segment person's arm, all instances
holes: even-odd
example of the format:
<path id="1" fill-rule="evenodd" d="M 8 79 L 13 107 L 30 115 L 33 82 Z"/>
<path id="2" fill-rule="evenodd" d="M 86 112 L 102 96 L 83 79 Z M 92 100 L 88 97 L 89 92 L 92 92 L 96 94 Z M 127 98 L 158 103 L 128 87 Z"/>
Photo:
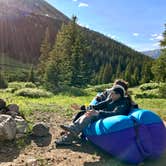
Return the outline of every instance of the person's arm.
<path id="1" fill-rule="evenodd" d="M 99 115 L 103 118 L 104 118 L 117 115 L 128 115 L 128 114 L 130 111 L 130 107 L 129 103 L 124 103 L 120 105 L 115 107 L 113 111 L 109 112 L 110 111 L 99 111 Z"/>
<path id="2" fill-rule="evenodd" d="M 94 108 L 92 109 L 98 110 L 106 108 L 108 103 L 109 103 L 109 100 L 104 100 L 106 101 L 103 101 L 91 107 Z"/>

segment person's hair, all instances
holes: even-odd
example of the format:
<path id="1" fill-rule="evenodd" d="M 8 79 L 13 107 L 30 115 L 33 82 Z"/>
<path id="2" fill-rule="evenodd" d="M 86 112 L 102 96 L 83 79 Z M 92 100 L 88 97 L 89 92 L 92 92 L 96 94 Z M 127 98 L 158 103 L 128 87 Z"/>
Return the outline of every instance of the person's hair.
<path id="1" fill-rule="evenodd" d="M 120 79 L 118 79 L 114 81 L 114 85 L 119 85 L 123 87 L 125 90 L 127 94 L 128 86 L 128 82 L 124 81 L 126 80 Z"/>
<path id="2" fill-rule="evenodd" d="M 126 92 L 126 95 L 130 103 L 130 108 L 133 102 L 132 98 L 128 93 L 128 82 L 124 81 L 126 80 L 120 79 L 118 79 L 114 81 L 114 86 L 117 85 L 119 85 L 123 87 Z"/>
<path id="3" fill-rule="evenodd" d="M 112 87 L 111 91 L 113 91 L 117 94 L 118 94 L 122 97 L 126 96 L 125 95 L 125 91 L 124 88 L 120 85 L 116 85 Z"/>

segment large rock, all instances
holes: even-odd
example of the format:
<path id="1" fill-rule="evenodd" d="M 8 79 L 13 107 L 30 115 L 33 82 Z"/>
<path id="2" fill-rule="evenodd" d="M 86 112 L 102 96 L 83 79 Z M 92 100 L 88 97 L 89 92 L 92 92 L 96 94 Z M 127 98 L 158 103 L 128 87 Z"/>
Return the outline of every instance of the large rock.
<path id="1" fill-rule="evenodd" d="M 10 104 L 7 106 L 7 110 L 6 114 L 13 116 L 11 117 L 17 117 L 15 116 L 19 115 L 19 106 L 16 104 Z"/>
<path id="2" fill-rule="evenodd" d="M 2 99 L 0 99 L 0 114 L 2 114 L 6 113 L 6 102 Z"/>
<path id="3" fill-rule="evenodd" d="M 49 134 L 49 128 L 45 123 L 41 122 L 38 122 L 40 123 L 36 123 L 33 127 L 32 130 L 32 134 L 35 136 L 41 137 L 46 136 L 50 135 Z"/>
<path id="4" fill-rule="evenodd" d="M 9 115 L 5 115 L 4 114 L 0 115 L 0 139 L 1 141 L 6 140 L 11 140 L 15 138 L 16 134 L 16 123 L 14 119 Z"/>
<path id="5" fill-rule="evenodd" d="M 19 134 L 23 134 L 27 132 L 28 126 L 27 122 L 25 121 L 26 120 L 21 117 L 21 116 L 17 116 L 14 118 L 16 122 L 16 133 Z"/>
<path id="6" fill-rule="evenodd" d="M 2 109 L 6 107 L 6 102 L 2 99 L 0 99 L 0 109 Z"/>

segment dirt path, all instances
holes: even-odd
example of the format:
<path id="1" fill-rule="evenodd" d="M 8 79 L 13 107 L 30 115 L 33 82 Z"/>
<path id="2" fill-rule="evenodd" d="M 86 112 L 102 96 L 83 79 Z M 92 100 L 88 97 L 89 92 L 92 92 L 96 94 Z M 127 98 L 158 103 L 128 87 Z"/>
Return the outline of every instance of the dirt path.
<path id="1" fill-rule="evenodd" d="M 74 166 L 88 165 L 92 163 L 96 163 L 100 162 L 102 155 L 102 153 L 98 151 L 99 150 L 95 147 L 88 143 L 77 144 L 73 146 L 57 147 L 55 147 L 54 143 L 55 139 L 59 137 L 62 131 L 59 127 L 59 123 L 66 122 L 66 119 L 64 119 L 55 113 L 46 113 L 36 112 L 34 116 L 31 118 L 34 118 L 36 122 L 39 121 L 45 121 L 50 127 L 50 131 L 51 135 L 49 137 L 45 138 L 35 139 L 32 137 L 28 137 L 28 138 L 24 140 L 24 139 L 17 141 L 10 142 L 0 143 L 0 166 L 19 166 L 28 165 L 41 165 L 45 166 L 50 165 L 50 166 L 54 165 L 58 166 L 63 165 L 63 166 L 67 165 Z M 34 164 L 29 164 L 32 162 Z"/>
<path id="2" fill-rule="evenodd" d="M 62 119 L 62 117 L 55 113 L 47 113 L 37 112 L 31 117 L 37 121 L 45 121 L 50 127 L 50 131 L 51 135 L 47 138 L 35 139 L 31 137 L 17 141 L 10 142 L 0 143 L 0 166 L 104 166 L 128 166 L 121 163 L 117 160 L 101 151 L 89 143 L 84 142 L 84 143 L 71 146 L 59 147 L 55 147 L 54 144 L 55 139 L 59 137 L 62 131 L 59 127 L 59 124 L 68 120 L 66 119 Z M 166 155 L 164 155 L 159 161 L 142 163 L 142 166 L 166 166 Z"/>

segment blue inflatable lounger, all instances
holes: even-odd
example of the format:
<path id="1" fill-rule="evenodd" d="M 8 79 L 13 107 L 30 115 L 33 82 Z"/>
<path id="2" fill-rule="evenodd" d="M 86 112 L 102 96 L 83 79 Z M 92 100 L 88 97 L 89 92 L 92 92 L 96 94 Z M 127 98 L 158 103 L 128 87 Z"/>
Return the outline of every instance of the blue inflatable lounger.
<path id="1" fill-rule="evenodd" d="M 130 163 L 137 164 L 148 158 L 156 158 L 160 156 L 164 152 L 166 148 L 166 129 L 162 121 L 159 116 L 152 112 L 148 110 L 140 109 L 133 109 L 128 116 L 120 115 L 114 116 L 99 120 L 91 124 L 86 128 L 84 129 L 83 133 L 87 138 L 89 140 L 96 145 L 105 151 L 123 161 Z"/>

